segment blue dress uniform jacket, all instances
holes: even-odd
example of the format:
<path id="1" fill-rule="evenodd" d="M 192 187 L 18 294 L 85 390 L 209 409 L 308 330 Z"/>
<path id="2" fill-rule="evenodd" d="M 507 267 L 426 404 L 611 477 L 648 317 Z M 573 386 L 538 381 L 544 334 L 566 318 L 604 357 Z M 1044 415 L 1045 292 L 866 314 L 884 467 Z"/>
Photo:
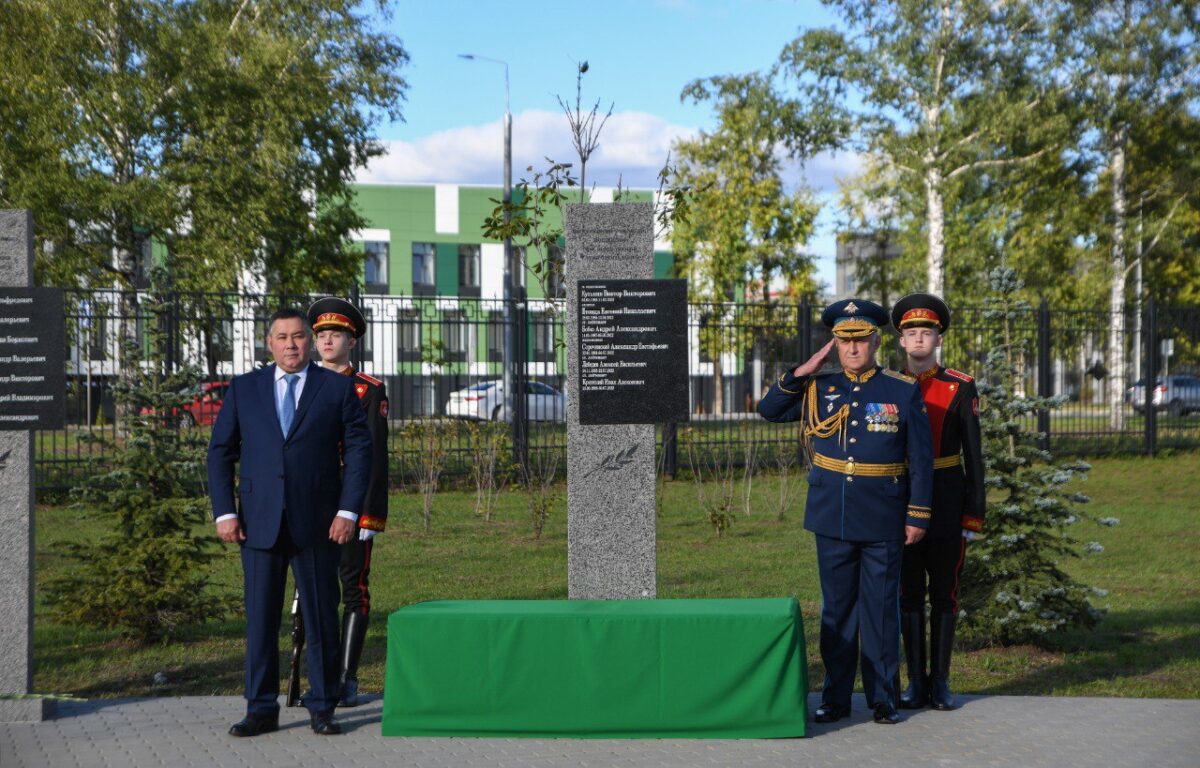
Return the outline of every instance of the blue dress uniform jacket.
<path id="1" fill-rule="evenodd" d="M 814 533 L 822 594 L 820 649 L 826 669 L 822 703 L 849 711 L 857 660 L 861 649 L 863 687 L 870 706 L 895 700 L 899 658 L 899 579 L 906 524 L 925 529 L 930 522 L 933 466 L 930 427 L 920 390 L 913 378 L 875 366 L 859 375 L 844 371 L 799 379 L 786 371 L 759 404 L 759 414 L 772 422 L 803 421 L 802 432 L 812 460 L 804 526 Z"/>
<path id="2" fill-rule="evenodd" d="M 784 373 L 759 403 L 759 415 L 772 422 L 801 421 L 813 464 L 808 476 L 809 488 L 806 505 L 805 528 L 819 535 L 846 541 L 873 542 L 904 540 L 906 524 L 927 529 L 931 517 L 933 470 L 931 431 L 921 392 L 913 378 L 877 366 L 858 375 L 842 371 L 797 379 L 791 370 Z"/>

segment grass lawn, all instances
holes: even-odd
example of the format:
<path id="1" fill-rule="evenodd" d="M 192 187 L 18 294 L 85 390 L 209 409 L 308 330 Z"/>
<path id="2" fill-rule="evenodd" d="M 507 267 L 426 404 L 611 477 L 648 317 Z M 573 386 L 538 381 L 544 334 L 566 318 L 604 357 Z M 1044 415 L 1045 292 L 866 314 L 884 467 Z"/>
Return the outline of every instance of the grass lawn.
<path id="1" fill-rule="evenodd" d="M 1066 633 L 1044 647 L 989 648 L 956 654 L 953 680 L 957 692 L 1107 696 L 1200 697 L 1200 549 L 1196 545 L 1196 501 L 1200 491 L 1200 453 L 1157 458 L 1098 459 L 1082 490 L 1093 498 L 1090 512 L 1122 520 L 1114 529 L 1082 523 L 1075 534 L 1083 541 L 1099 540 L 1106 551 L 1066 565 L 1086 583 L 1108 589 L 1109 614 L 1094 631 Z M 523 493 L 503 493 L 490 523 L 473 515 L 473 493 L 445 491 L 436 498 L 432 533 L 422 531 L 417 495 L 394 494 L 388 531 L 377 540 L 372 571 L 373 621 L 359 679 L 365 691 L 378 691 L 383 684 L 386 615 L 404 605 L 427 599 L 545 599 L 566 597 L 565 485 L 541 540 L 533 539 Z M 823 674 L 817 643 L 819 594 L 813 538 L 802 529 L 803 481 L 783 519 L 778 518 L 779 479 L 766 476 L 754 479 L 750 516 L 740 511 L 730 532 L 717 539 L 697 505 L 694 486 L 684 481 L 666 483 L 659 526 L 659 596 L 664 598 L 797 596 L 802 606 L 808 643 L 810 686 L 817 691 Z M 35 632 L 35 691 L 83 696 L 239 694 L 242 686 L 243 624 L 238 615 L 194 630 L 176 643 L 137 648 L 109 633 L 55 624 L 49 620 L 39 599 Z M 67 506 L 37 508 L 37 582 L 40 587 L 63 563 L 63 545 L 99 534 L 102 524 Z M 240 595 L 241 571 L 236 549 L 228 547 L 213 566 L 213 589 Z M 288 620 L 284 616 L 281 661 L 286 662 Z M 153 685 L 156 671 L 166 674 L 166 685 Z M 208 525 L 197 528 L 197 535 L 212 535 Z"/>

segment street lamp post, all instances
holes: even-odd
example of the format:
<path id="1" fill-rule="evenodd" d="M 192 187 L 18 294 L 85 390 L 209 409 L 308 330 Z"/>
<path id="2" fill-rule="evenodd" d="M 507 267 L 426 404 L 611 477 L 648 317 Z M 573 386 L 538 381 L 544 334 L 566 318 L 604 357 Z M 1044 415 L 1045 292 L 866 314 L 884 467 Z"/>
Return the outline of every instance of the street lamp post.
<path id="1" fill-rule="evenodd" d="M 519 467 L 525 468 L 527 459 L 526 404 L 523 381 L 524 339 L 518 337 L 518 318 L 522 318 L 525 304 L 523 292 L 513 279 L 522 267 L 513 263 L 513 251 L 511 237 L 505 237 L 503 244 L 504 355 L 505 361 L 502 378 L 506 398 L 511 398 L 510 410 L 514 460 Z M 505 205 L 504 220 L 507 225 L 511 218 L 510 208 L 512 189 L 512 156 L 511 149 L 512 119 L 510 107 L 509 71 L 507 61 L 474 54 L 458 54 L 461 59 L 483 61 L 503 65 L 505 84 L 503 201 Z"/>

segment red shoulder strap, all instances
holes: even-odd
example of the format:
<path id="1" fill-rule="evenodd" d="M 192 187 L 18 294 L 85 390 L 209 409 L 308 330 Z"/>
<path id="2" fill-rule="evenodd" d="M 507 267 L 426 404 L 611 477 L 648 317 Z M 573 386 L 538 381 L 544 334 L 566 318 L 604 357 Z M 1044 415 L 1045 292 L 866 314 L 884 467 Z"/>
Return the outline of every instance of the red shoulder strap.
<path id="1" fill-rule="evenodd" d="M 383 386 L 384 382 L 377 378 L 371 376 L 362 372 L 357 372 L 356 376 L 371 384 L 378 386 Z"/>

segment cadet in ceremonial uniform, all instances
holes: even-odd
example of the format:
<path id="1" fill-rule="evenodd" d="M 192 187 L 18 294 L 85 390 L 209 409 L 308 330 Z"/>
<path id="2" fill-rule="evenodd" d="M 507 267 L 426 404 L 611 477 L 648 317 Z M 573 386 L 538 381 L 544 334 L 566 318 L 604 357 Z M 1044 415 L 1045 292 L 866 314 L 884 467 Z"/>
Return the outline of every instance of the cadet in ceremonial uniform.
<path id="1" fill-rule="evenodd" d="M 919 388 L 911 377 L 876 366 L 874 356 L 879 344 L 879 326 L 887 324 L 887 311 L 873 303 L 855 298 L 828 305 L 821 318 L 836 338 L 805 363 L 782 374 L 758 405 L 760 416 L 775 422 L 800 421 L 811 461 L 804 527 L 815 534 L 822 595 L 820 650 L 826 669 L 822 702 L 813 719 L 830 723 L 848 715 L 860 646 L 863 663 L 863 687 L 877 723 L 898 723 L 895 705 L 899 663 L 899 618 L 897 605 L 903 545 L 921 540 L 931 518 L 932 455 L 929 425 Z M 816 374 L 835 344 L 843 371 Z"/>
<path id="2" fill-rule="evenodd" d="M 985 508 L 984 470 L 978 414 L 979 400 L 972 376 L 938 365 L 936 352 L 950 323 L 950 310 L 943 300 L 931 294 L 915 293 L 902 298 L 892 309 L 892 320 L 907 355 L 907 372 L 918 380 L 931 425 L 934 466 L 932 517 L 925 539 L 904 549 L 901 583 L 901 626 L 909 684 L 901 699 L 901 707 L 915 709 L 931 705 L 938 710 L 952 709 L 955 703 L 948 679 L 958 605 L 958 583 L 967 541 L 982 529 Z M 927 593 L 930 605 L 929 671 L 926 675 L 925 609 Z"/>
<path id="3" fill-rule="evenodd" d="M 369 579 L 374 536 L 384 531 L 388 509 L 387 398 L 383 381 L 353 369 L 349 361 L 350 352 L 366 331 L 366 322 L 360 311 L 349 302 L 339 298 L 329 297 L 314 302 L 307 312 L 316 338 L 316 346 L 324 367 L 354 378 L 355 390 L 366 412 L 373 446 L 371 477 L 366 499 L 358 521 L 358 535 L 342 546 L 340 571 L 344 609 L 340 650 L 341 674 L 341 694 L 339 704 L 348 707 L 357 706 L 357 670 L 368 626 L 370 606 Z"/>

